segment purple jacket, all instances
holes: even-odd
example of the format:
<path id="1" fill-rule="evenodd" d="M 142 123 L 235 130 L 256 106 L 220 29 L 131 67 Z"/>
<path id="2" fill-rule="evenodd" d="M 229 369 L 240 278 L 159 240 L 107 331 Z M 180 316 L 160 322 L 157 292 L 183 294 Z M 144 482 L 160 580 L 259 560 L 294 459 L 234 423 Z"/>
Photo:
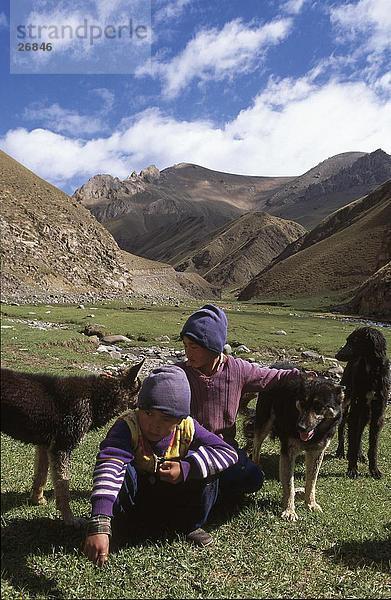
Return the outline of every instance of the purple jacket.
<path id="1" fill-rule="evenodd" d="M 273 381 L 286 377 L 295 377 L 300 373 L 298 369 L 286 370 L 262 367 L 239 358 L 228 356 L 218 370 L 210 376 L 203 375 L 200 371 L 189 366 L 185 361 L 177 364 L 186 372 L 191 388 L 191 415 L 208 430 L 220 436 L 230 444 L 237 446 L 235 441 L 236 429 L 235 423 L 239 407 L 240 399 L 243 393 L 263 390 L 267 386 Z"/>
<path id="2" fill-rule="evenodd" d="M 125 475 L 127 465 L 135 459 L 131 449 L 131 436 L 129 427 L 123 419 L 119 418 L 109 431 L 106 437 L 100 444 L 100 450 L 97 455 L 93 478 L 93 490 L 91 495 L 92 511 L 92 516 L 99 514 L 103 515 L 112 516 L 113 505 L 121 488 Z M 207 430 L 194 420 L 195 432 L 188 452 L 184 459 L 180 461 L 183 480 L 207 478 L 218 473 L 235 464 L 238 460 L 238 456 L 235 450 L 220 438 Z M 151 444 L 152 451 L 158 456 L 164 456 L 171 440 L 171 434 L 155 444 Z"/>

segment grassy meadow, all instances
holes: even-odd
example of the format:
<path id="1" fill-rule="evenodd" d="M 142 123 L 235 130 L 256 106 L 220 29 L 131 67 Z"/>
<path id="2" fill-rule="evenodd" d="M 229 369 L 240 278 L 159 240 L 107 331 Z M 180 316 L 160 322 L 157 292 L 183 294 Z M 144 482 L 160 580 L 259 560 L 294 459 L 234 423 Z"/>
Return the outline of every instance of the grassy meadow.
<path id="1" fill-rule="evenodd" d="M 289 524 L 280 518 L 281 489 L 278 480 L 279 443 L 268 441 L 263 448 L 263 465 L 267 478 L 262 490 L 245 498 L 242 503 L 227 510 L 215 509 L 206 528 L 213 534 L 215 542 L 211 548 L 201 549 L 188 545 L 181 536 L 174 534 L 168 538 L 133 540 L 127 547 L 115 548 L 106 567 L 98 569 L 81 554 L 82 532 L 64 526 L 56 513 L 51 482 L 46 493 L 48 505 L 39 507 L 31 506 L 28 501 L 33 469 L 33 449 L 2 435 L 1 473 L 2 527 L 2 597 L 7 599 L 98 598 L 389 598 L 391 594 L 390 560 L 391 554 L 391 409 L 389 405 L 380 444 L 380 467 L 385 474 L 379 482 L 369 478 L 366 465 L 360 465 L 361 477 L 354 481 L 345 477 L 346 461 L 334 459 L 336 443 L 334 439 L 322 466 L 317 487 L 317 500 L 323 507 L 323 514 L 310 514 L 298 500 L 299 521 Z M 2 366 L 23 370 L 82 375 L 95 367 L 103 368 L 119 363 L 105 354 L 96 354 L 94 345 L 81 332 L 86 324 L 96 324 L 108 333 L 133 336 L 126 348 L 158 345 L 178 349 L 182 346 L 178 335 L 185 318 L 202 303 L 182 303 L 179 307 L 109 302 L 78 307 L 57 305 L 2 306 Z M 329 313 L 311 309 L 308 303 L 279 305 L 250 304 L 227 301 L 218 303 L 227 311 L 229 322 L 228 342 L 240 341 L 251 349 L 249 356 L 268 363 L 285 356 L 309 368 L 324 369 L 329 365 L 321 362 L 302 362 L 301 351 L 310 349 L 331 358 L 358 323 L 336 319 Z M 92 473 L 98 445 L 111 424 L 89 435 L 73 453 L 71 487 L 72 508 L 77 516 L 88 516 Z M 304 466 L 300 459 L 296 466 L 296 485 L 303 486 Z M 28 321 L 40 321 L 56 325 L 46 329 L 31 328 Z M 164 334 L 172 340 L 163 344 L 155 339 Z M 382 328 L 390 347 L 391 329 Z M 287 335 L 276 334 L 283 329 Z M 144 375 L 148 372 L 147 358 Z"/>

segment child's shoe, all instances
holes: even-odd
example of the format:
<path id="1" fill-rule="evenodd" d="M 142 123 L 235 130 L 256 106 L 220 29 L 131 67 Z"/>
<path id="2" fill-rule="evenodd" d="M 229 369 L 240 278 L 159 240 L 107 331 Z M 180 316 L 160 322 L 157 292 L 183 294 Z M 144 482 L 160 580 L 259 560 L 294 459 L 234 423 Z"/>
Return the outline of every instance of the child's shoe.
<path id="1" fill-rule="evenodd" d="M 213 543 L 213 539 L 211 535 L 207 532 L 201 528 L 199 528 L 193 531 L 192 531 L 186 535 L 186 539 L 190 542 L 196 545 L 203 547 L 209 546 Z"/>

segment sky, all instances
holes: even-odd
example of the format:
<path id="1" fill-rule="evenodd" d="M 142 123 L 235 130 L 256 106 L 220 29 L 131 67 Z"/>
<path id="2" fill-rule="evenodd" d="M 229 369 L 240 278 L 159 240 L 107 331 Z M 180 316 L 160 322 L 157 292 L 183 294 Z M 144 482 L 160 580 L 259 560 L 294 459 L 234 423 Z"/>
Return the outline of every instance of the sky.
<path id="1" fill-rule="evenodd" d="M 298 176 L 332 155 L 352 151 L 371 152 L 380 148 L 391 154 L 391 72 L 390 68 L 391 26 L 391 0 L 152 0 L 10 0 L 0 0 L 0 148 L 48 181 L 70 194 L 95 174 L 108 173 L 121 179 L 154 163 L 160 170 L 181 162 L 194 163 L 215 170 L 248 175 L 271 176 Z M 40 42 L 37 51 L 19 50 L 19 44 Z M 91 25 L 98 25 L 106 32 L 95 39 Z M 75 29 L 85 23 L 85 35 L 76 40 Z M 64 24 L 73 31 L 73 36 L 58 33 Z"/>

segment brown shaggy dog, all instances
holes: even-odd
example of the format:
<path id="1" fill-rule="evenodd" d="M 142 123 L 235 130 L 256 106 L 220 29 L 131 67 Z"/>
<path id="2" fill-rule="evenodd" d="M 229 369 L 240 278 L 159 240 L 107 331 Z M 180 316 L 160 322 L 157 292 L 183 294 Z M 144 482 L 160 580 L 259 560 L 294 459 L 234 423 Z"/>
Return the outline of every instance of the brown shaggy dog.
<path id="1" fill-rule="evenodd" d="M 259 464 L 260 447 L 269 434 L 279 438 L 281 446 L 280 459 L 280 478 L 283 489 L 283 508 L 282 517 L 291 521 L 297 520 L 298 516 L 295 510 L 294 470 L 296 457 L 301 451 L 305 451 L 306 474 L 304 498 L 308 508 L 313 511 L 323 511 L 315 499 L 315 487 L 325 451 L 335 433 L 342 415 L 343 388 L 323 378 L 310 378 L 304 375 L 293 378 L 285 378 L 270 385 L 260 393 L 257 403 L 254 430 L 253 452 L 252 457 L 255 463 Z"/>
<path id="2" fill-rule="evenodd" d="M 138 375 L 144 360 L 118 376 L 104 375 L 94 375 L 83 377 L 74 376 L 64 377 L 54 375 L 25 373 L 1 368 L 1 430 L 13 438 L 36 446 L 34 479 L 31 494 L 33 504 L 42 504 L 46 503 L 43 493 L 50 465 L 57 507 L 60 511 L 65 524 L 77 526 L 81 524 L 80 520 L 73 517 L 69 502 L 70 455 L 88 431 L 104 426 L 111 419 L 134 405 L 134 401 L 140 386 Z"/>
<path id="3" fill-rule="evenodd" d="M 377 463 L 378 445 L 380 431 L 384 423 L 384 414 L 390 391 L 390 362 L 387 358 L 386 351 L 386 340 L 382 332 L 373 327 L 361 327 L 353 331 L 347 338 L 346 344 L 335 355 L 338 360 L 347 362 L 341 382 L 346 388 L 346 407 L 341 424 L 338 431 L 338 446 L 336 455 L 340 458 L 344 458 L 344 432 L 346 420 L 348 421 L 348 466 L 347 475 L 352 478 L 358 477 L 358 460 L 365 461 L 362 451 L 362 437 L 365 426 L 369 423 L 369 447 L 368 451 L 369 471 L 372 477 L 379 479 L 382 475 Z"/>

